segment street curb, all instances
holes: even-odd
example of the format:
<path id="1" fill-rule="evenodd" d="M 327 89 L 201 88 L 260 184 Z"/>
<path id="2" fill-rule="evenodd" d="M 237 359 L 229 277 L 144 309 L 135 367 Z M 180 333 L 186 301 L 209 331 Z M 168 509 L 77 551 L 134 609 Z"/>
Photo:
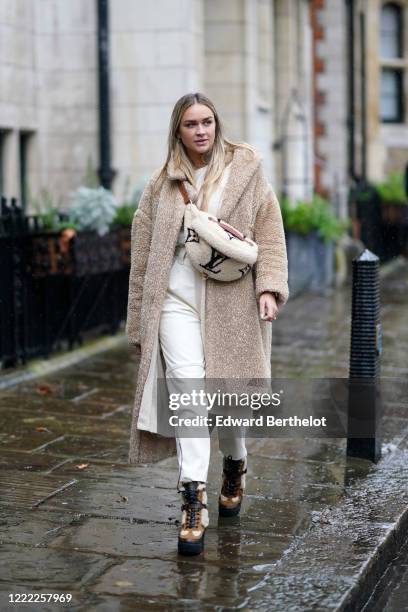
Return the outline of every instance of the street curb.
<path id="1" fill-rule="evenodd" d="M 117 348 L 123 345 L 127 347 L 127 342 L 125 333 L 121 332 L 113 336 L 105 337 L 94 340 L 87 341 L 85 345 L 72 351 L 68 351 L 48 359 L 39 359 L 33 360 L 19 371 L 6 374 L 0 376 L 0 390 L 4 390 L 24 382 L 32 380 L 42 376 L 46 376 L 54 373 L 62 369 L 75 365 L 88 358 L 99 354 L 108 350 Z"/>
<path id="2" fill-rule="evenodd" d="M 394 273 L 407 266 L 408 260 L 403 256 L 401 255 L 379 266 L 379 275 L 381 279 L 385 278 Z"/>
<path id="3" fill-rule="evenodd" d="M 397 448 L 372 468 L 367 476 L 347 487 L 346 494 L 341 503 L 321 513 L 318 521 L 308 532 L 295 541 L 282 558 L 271 569 L 249 603 L 254 607 L 270 595 L 272 601 L 267 611 L 290 610 L 294 611 L 321 610 L 336 612 L 359 612 L 366 603 L 382 575 L 403 544 L 408 532 L 408 476 L 406 468 L 408 457 L 408 448 Z M 278 607 L 273 606 L 273 600 L 280 603 Z M 349 465 L 353 467 L 353 459 Z"/>
<path id="4" fill-rule="evenodd" d="M 408 504 L 394 525 L 387 534 L 383 542 L 378 547 L 368 560 L 358 583 L 355 588 L 350 590 L 336 610 L 334 612 L 360 612 L 369 599 L 382 576 L 398 553 L 406 540 L 408 536 Z"/>

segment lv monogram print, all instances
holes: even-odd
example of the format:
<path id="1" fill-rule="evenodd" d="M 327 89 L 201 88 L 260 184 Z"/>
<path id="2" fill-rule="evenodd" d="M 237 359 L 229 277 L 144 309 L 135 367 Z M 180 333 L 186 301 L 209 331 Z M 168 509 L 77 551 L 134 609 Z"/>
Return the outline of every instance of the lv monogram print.
<path id="1" fill-rule="evenodd" d="M 222 264 L 226 260 L 230 258 L 220 253 L 215 249 L 211 246 L 211 257 L 209 261 L 205 264 L 200 264 L 201 267 L 210 272 L 214 274 L 218 274 L 221 270 L 216 268 Z"/>
<path id="2" fill-rule="evenodd" d="M 199 241 L 199 237 L 197 233 L 194 229 L 188 227 L 187 230 L 187 237 L 185 241 L 186 242 L 194 242 L 198 243 Z"/>
<path id="3" fill-rule="evenodd" d="M 235 236 L 227 230 L 224 230 L 230 240 L 235 239 L 237 239 L 237 237 Z"/>
<path id="4" fill-rule="evenodd" d="M 242 278 L 251 268 L 252 267 L 248 264 L 244 264 L 246 265 L 242 268 L 239 268 L 239 271 L 241 272 Z"/>

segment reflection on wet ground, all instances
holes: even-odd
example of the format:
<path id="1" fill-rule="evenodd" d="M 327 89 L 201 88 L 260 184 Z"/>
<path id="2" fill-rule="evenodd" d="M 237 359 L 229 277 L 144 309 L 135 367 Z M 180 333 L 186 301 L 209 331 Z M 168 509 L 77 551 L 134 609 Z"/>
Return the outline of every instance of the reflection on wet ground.
<path id="1" fill-rule="evenodd" d="M 73 593 L 69 610 L 130 610 L 139 609 L 174 610 L 255 609 L 285 609 L 283 600 L 262 593 L 271 573 L 307 531 L 326 522 L 326 512 L 347 497 L 348 487 L 374 475 L 376 467 L 363 460 L 345 459 L 345 439 L 249 439 L 248 487 L 242 514 L 238 519 L 218 519 L 217 501 L 221 477 L 221 458 L 215 438 L 208 484 L 210 520 L 203 557 L 179 558 L 176 552 L 180 500 L 176 492 L 178 470 L 175 456 L 152 465 L 136 466 L 127 465 L 129 429 L 137 360 L 124 341 L 123 346 L 41 380 L 21 384 L 0 394 L 0 539 L 3 553 L 0 558 L 0 608 L 7 609 L 8 593 Z M 287 305 L 273 329 L 273 373 L 275 377 L 347 377 L 350 330 L 350 291 L 341 289 L 327 296 L 303 295 Z M 408 306 L 408 274 L 406 268 L 382 282 L 383 342 L 382 376 L 407 379 Z M 395 394 L 395 384 L 385 385 L 384 450 L 407 445 L 406 399 Z M 361 546 L 353 545 L 357 564 L 366 550 L 362 537 Z M 43 603 L 40 610 L 55 610 L 55 604 Z M 281 576 L 289 590 L 293 576 Z M 385 514 L 376 518 L 377 524 L 388 521 Z"/>

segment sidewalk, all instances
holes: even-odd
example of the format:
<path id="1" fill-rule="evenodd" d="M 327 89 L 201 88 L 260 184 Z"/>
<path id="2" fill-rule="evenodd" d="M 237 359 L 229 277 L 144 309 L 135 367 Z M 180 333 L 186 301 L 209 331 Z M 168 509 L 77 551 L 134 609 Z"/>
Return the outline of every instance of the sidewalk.
<path id="1" fill-rule="evenodd" d="M 209 482 L 210 523 L 203 557 L 181 558 L 176 552 L 180 500 L 175 490 L 179 471 L 175 456 L 155 464 L 135 467 L 127 464 L 128 437 L 137 358 L 124 341 L 117 347 L 37 380 L 26 380 L 0 393 L 0 544 L 0 610 L 58 610 L 62 603 L 9 604 L 9 593 L 72 593 L 69 610 L 214 610 L 358 610 L 408 532 L 408 414 L 406 397 L 386 397 L 383 440 L 384 458 L 377 464 L 346 458 L 344 439 L 249 439 L 248 491 L 240 518 L 218 520 L 217 505 L 221 471 L 221 457 L 214 439 Z M 273 373 L 275 377 L 307 376 L 316 378 L 347 377 L 351 307 L 349 288 L 328 296 L 304 295 L 288 303 L 273 329 Z M 383 355 L 381 376 L 408 379 L 408 266 L 404 264 L 382 280 Z"/>

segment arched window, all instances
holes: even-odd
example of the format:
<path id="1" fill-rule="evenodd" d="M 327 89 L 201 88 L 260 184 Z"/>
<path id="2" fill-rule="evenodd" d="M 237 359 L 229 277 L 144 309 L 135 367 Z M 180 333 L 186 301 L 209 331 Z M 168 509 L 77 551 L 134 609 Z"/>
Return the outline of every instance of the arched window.
<path id="1" fill-rule="evenodd" d="M 403 12 L 401 6 L 394 3 L 387 3 L 382 7 L 380 25 L 380 52 L 381 58 L 394 59 L 403 57 L 402 40 L 402 32 Z"/>
<path id="2" fill-rule="evenodd" d="M 380 91 L 380 115 L 381 121 L 385 122 L 398 123 L 403 122 L 404 112 L 403 96 L 404 86 L 404 55 L 406 51 L 403 44 L 403 11 L 402 6 L 394 2 L 387 2 L 381 7 L 380 24 L 380 56 L 381 68 Z"/>

